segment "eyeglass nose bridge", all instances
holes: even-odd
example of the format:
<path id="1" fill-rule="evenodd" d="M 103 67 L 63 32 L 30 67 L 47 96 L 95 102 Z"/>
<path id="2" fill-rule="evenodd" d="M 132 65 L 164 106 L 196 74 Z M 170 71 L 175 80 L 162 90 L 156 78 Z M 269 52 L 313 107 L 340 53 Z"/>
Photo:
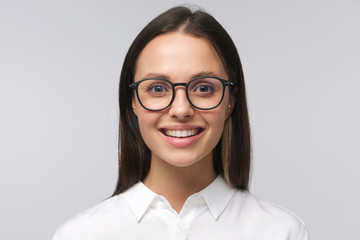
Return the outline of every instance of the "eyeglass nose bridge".
<path id="1" fill-rule="evenodd" d="M 173 99 L 175 96 L 175 87 L 180 86 L 186 87 L 185 88 L 185 90 L 187 97 L 188 95 L 187 91 L 188 83 L 171 83 L 173 87 Z M 189 98 L 188 100 L 190 101 Z"/>
<path id="2" fill-rule="evenodd" d="M 187 91 L 188 83 L 171 83 L 171 84 L 173 88 L 173 95 L 171 100 L 168 106 L 169 108 L 170 104 L 171 106 L 175 98 L 176 94 L 175 88 L 178 86 L 182 86 L 185 87 L 185 92 L 188 102 L 193 106 L 194 106 L 190 99 Z"/>
<path id="3" fill-rule="evenodd" d="M 188 83 L 173 83 L 171 84 L 175 87 L 174 88 L 177 86 L 182 86 L 187 87 Z"/>

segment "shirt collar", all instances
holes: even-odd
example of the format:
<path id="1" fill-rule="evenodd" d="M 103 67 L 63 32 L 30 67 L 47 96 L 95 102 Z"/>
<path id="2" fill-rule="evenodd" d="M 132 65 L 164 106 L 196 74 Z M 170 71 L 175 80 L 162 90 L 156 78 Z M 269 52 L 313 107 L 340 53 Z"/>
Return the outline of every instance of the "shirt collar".
<path id="1" fill-rule="evenodd" d="M 210 211 L 214 218 L 215 219 L 217 220 L 228 204 L 236 191 L 236 189 L 229 186 L 222 177 L 218 176 L 213 182 L 204 189 L 199 192 L 200 196 L 201 194 L 205 200 Z"/>
<path id="2" fill-rule="evenodd" d="M 236 190 L 236 189 L 229 186 L 222 177 L 218 176 L 214 181 L 205 188 L 199 192 L 194 194 L 198 195 L 203 197 L 213 217 L 217 220 L 226 207 L 230 201 Z M 125 192 L 123 194 L 132 212 L 139 222 L 155 198 L 158 197 L 163 198 L 159 195 L 158 195 L 145 186 L 142 182 L 139 182 Z"/>
<path id="3" fill-rule="evenodd" d="M 127 202 L 130 208 L 130 209 L 138 221 L 140 221 L 142 217 L 143 216 L 153 200 L 157 195 L 148 188 L 141 182 L 139 182 L 125 192 L 124 191 L 123 195 Z"/>

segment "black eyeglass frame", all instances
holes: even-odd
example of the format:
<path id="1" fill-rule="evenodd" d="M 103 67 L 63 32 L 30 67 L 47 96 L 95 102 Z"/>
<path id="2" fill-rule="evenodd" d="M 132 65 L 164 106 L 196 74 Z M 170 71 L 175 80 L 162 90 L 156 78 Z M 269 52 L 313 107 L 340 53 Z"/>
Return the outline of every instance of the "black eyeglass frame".
<path id="1" fill-rule="evenodd" d="M 136 92 L 137 98 L 141 106 L 145 109 L 149 111 L 160 111 L 164 110 L 169 107 L 172 103 L 175 97 L 175 87 L 180 86 L 184 86 L 185 88 L 186 95 L 189 102 L 194 108 L 201 110 L 210 110 L 214 109 L 220 105 L 223 100 L 226 87 L 227 86 L 231 87 L 235 87 L 236 85 L 232 82 L 217 77 L 209 76 L 203 76 L 201 77 L 197 77 L 192 79 L 187 83 L 173 83 L 168 80 L 164 78 L 146 78 L 136 82 L 130 84 L 129 87 L 135 90 L 136 90 Z M 194 81 L 203 78 L 210 78 L 219 80 L 222 84 L 223 85 L 223 89 L 222 96 L 219 102 L 216 106 L 209 108 L 201 108 L 194 105 L 190 99 L 189 95 L 188 94 L 188 87 L 190 83 Z M 172 98 L 167 106 L 163 108 L 159 109 L 150 109 L 144 106 L 141 101 L 139 95 L 138 91 L 138 87 L 141 82 L 145 81 L 147 80 L 162 80 L 168 82 L 172 87 L 173 95 L 172 93 Z"/>

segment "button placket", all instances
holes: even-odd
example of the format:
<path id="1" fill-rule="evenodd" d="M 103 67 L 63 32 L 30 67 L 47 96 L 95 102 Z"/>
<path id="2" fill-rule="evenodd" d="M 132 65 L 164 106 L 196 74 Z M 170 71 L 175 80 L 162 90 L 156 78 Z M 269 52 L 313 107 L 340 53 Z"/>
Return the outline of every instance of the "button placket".
<path id="1" fill-rule="evenodd" d="M 182 221 L 181 217 L 178 214 L 176 223 L 177 227 L 177 232 L 176 230 L 177 239 L 181 240 L 185 240 L 187 235 L 186 232 L 186 230 Z"/>
<path id="2" fill-rule="evenodd" d="M 172 208 L 166 199 L 162 198 L 161 198 L 159 206 L 161 207 L 163 212 L 169 219 L 167 222 L 170 228 L 172 233 L 172 237 L 171 239 L 181 240 L 185 240 L 187 237 L 186 230 L 181 218 L 177 212 Z"/>

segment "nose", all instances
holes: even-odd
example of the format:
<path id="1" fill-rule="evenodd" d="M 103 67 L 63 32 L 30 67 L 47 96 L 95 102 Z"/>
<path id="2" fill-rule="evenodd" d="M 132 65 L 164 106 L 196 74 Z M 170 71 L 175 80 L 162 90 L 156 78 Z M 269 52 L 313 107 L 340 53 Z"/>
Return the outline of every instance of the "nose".
<path id="1" fill-rule="evenodd" d="M 174 94 L 175 94 L 174 99 L 169 109 L 169 113 L 172 118 L 175 118 L 181 120 L 185 120 L 190 117 L 194 115 L 194 110 L 188 99 L 186 95 L 186 91 L 184 87 L 177 87 Z"/>

